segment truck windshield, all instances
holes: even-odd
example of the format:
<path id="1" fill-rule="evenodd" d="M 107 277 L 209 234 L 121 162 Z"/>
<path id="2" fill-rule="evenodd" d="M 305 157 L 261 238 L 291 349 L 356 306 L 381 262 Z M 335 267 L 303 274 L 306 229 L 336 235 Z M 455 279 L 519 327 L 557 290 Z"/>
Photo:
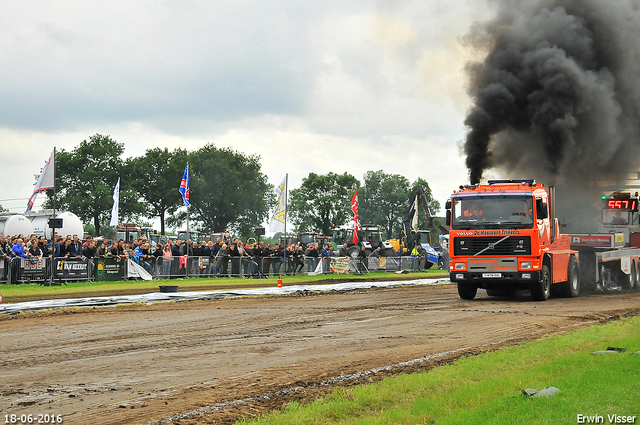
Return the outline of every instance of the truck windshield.
<path id="1" fill-rule="evenodd" d="M 532 197 L 516 196 L 473 196 L 452 198 L 452 229 L 467 229 L 471 228 L 488 229 L 502 228 L 511 229 L 533 228 L 533 201 Z"/>
<path id="2" fill-rule="evenodd" d="M 626 225 L 630 224 L 631 213 L 624 211 L 622 212 L 618 210 L 604 209 L 603 212 L 603 217 L 602 222 L 606 225 Z"/>
<path id="3" fill-rule="evenodd" d="M 315 242 L 315 234 L 311 233 L 303 233 L 299 234 L 299 240 L 301 244 L 307 245 Z"/>
<path id="4" fill-rule="evenodd" d="M 376 228 L 372 230 L 368 229 L 364 229 L 364 237 L 366 241 L 371 243 L 372 244 L 377 244 L 381 242 L 381 237 L 380 232 L 378 228 Z"/>
<path id="5" fill-rule="evenodd" d="M 133 230 L 127 231 L 117 231 L 115 237 L 115 241 L 123 240 L 127 242 L 130 242 L 138 238 L 138 234 L 137 231 L 132 229 Z"/>
<path id="6" fill-rule="evenodd" d="M 197 241 L 199 237 L 199 232 L 195 232 L 191 231 L 189 232 L 183 231 L 179 231 L 178 234 L 177 239 L 179 239 L 183 241 L 191 240 L 193 241 Z"/>

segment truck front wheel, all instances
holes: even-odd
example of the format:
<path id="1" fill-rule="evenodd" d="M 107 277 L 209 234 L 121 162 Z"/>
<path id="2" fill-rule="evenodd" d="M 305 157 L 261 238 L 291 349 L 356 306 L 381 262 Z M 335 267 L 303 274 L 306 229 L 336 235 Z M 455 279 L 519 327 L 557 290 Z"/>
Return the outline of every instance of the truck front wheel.
<path id="1" fill-rule="evenodd" d="M 572 256 L 569 261 L 568 270 L 567 281 L 559 284 L 557 284 L 558 288 L 558 295 L 568 298 L 578 297 L 580 290 L 580 274 L 578 262 L 576 258 Z"/>
<path id="2" fill-rule="evenodd" d="M 538 301 L 545 301 L 549 298 L 550 294 L 550 290 L 551 282 L 549 268 L 545 265 L 542 266 L 541 278 L 540 282 L 532 283 L 530 290 L 531 290 L 531 295 L 533 300 Z"/>
<path id="3" fill-rule="evenodd" d="M 466 282 L 458 282 L 457 284 L 458 292 L 461 299 L 470 300 L 474 299 L 477 293 L 477 286 L 473 284 Z"/>

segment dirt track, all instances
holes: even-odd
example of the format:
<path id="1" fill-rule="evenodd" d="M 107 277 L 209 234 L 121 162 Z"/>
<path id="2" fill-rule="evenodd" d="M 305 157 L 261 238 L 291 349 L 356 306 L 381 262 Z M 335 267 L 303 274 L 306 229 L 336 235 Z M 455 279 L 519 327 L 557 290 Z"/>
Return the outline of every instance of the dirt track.
<path id="1" fill-rule="evenodd" d="M 267 411 L 293 399 L 311 399 L 325 393 L 331 386 L 321 384 L 337 377 L 391 365 L 399 366 L 342 381 L 346 384 L 378 379 L 387 374 L 428 368 L 464 354 L 477 353 L 534 339 L 543 335 L 640 313 L 640 292 L 584 296 L 574 299 L 552 299 L 546 302 L 486 297 L 483 290 L 473 302 L 459 300 L 454 284 L 298 296 L 253 298 L 101 308 L 70 313 L 1 319 L 0 404 L 1 418 L 6 414 L 61 414 L 65 423 L 147 423 L 173 417 L 173 423 L 230 423 L 239 417 Z M 402 362 L 451 351 L 430 360 L 398 365 Z M 228 406 L 208 407 L 243 400 Z M 194 413 L 199 407 L 208 413 Z M 267 394 L 269 398 L 250 399 Z"/>

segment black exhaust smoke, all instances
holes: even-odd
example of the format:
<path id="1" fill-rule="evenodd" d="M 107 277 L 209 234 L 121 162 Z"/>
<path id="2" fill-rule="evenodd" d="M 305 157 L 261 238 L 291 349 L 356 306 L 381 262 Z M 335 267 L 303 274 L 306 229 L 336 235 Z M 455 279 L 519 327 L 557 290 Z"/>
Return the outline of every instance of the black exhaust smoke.
<path id="1" fill-rule="evenodd" d="M 465 121 L 469 129 L 464 148 L 471 184 L 478 183 L 487 169 L 493 168 L 512 178 L 533 178 L 559 187 L 559 193 L 577 188 L 594 191 L 598 181 L 619 176 L 623 171 L 637 170 L 640 141 L 640 0 L 497 0 L 498 10 L 496 18 L 489 22 L 474 25 L 465 40 L 470 46 L 487 53 L 482 62 L 468 64 L 469 92 L 474 102 Z"/>

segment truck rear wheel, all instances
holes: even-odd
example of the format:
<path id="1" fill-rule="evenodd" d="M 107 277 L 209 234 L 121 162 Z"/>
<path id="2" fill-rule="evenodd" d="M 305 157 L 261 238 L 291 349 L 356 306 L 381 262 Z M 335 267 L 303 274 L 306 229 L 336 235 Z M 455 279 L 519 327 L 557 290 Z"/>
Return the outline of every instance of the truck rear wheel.
<path id="1" fill-rule="evenodd" d="M 466 282 L 458 282 L 457 285 L 458 291 L 460 298 L 467 300 L 471 300 L 475 298 L 478 289 L 476 285 Z"/>
<path id="2" fill-rule="evenodd" d="M 628 276 L 624 272 L 620 272 L 620 276 L 622 280 L 622 285 L 624 289 L 629 289 L 627 290 L 635 289 L 633 288 L 637 285 L 636 278 L 636 265 L 632 264 L 631 268 L 631 272 Z"/>
<path id="3" fill-rule="evenodd" d="M 557 292 L 559 296 L 569 298 L 578 297 L 580 290 L 580 276 L 579 265 L 577 260 L 573 255 L 569 261 L 568 270 L 567 281 L 553 286 L 558 286 L 558 290 Z"/>
<path id="4" fill-rule="evenodd" d="M 547 265 L 542 265 L 541 280 L 537 282 L 532 283 L 530 288 L 532 299 L 536 301 L 545 301 L 549 298 L 550 294 L 550 288 L 551 284 L 550 273 Z"/>

